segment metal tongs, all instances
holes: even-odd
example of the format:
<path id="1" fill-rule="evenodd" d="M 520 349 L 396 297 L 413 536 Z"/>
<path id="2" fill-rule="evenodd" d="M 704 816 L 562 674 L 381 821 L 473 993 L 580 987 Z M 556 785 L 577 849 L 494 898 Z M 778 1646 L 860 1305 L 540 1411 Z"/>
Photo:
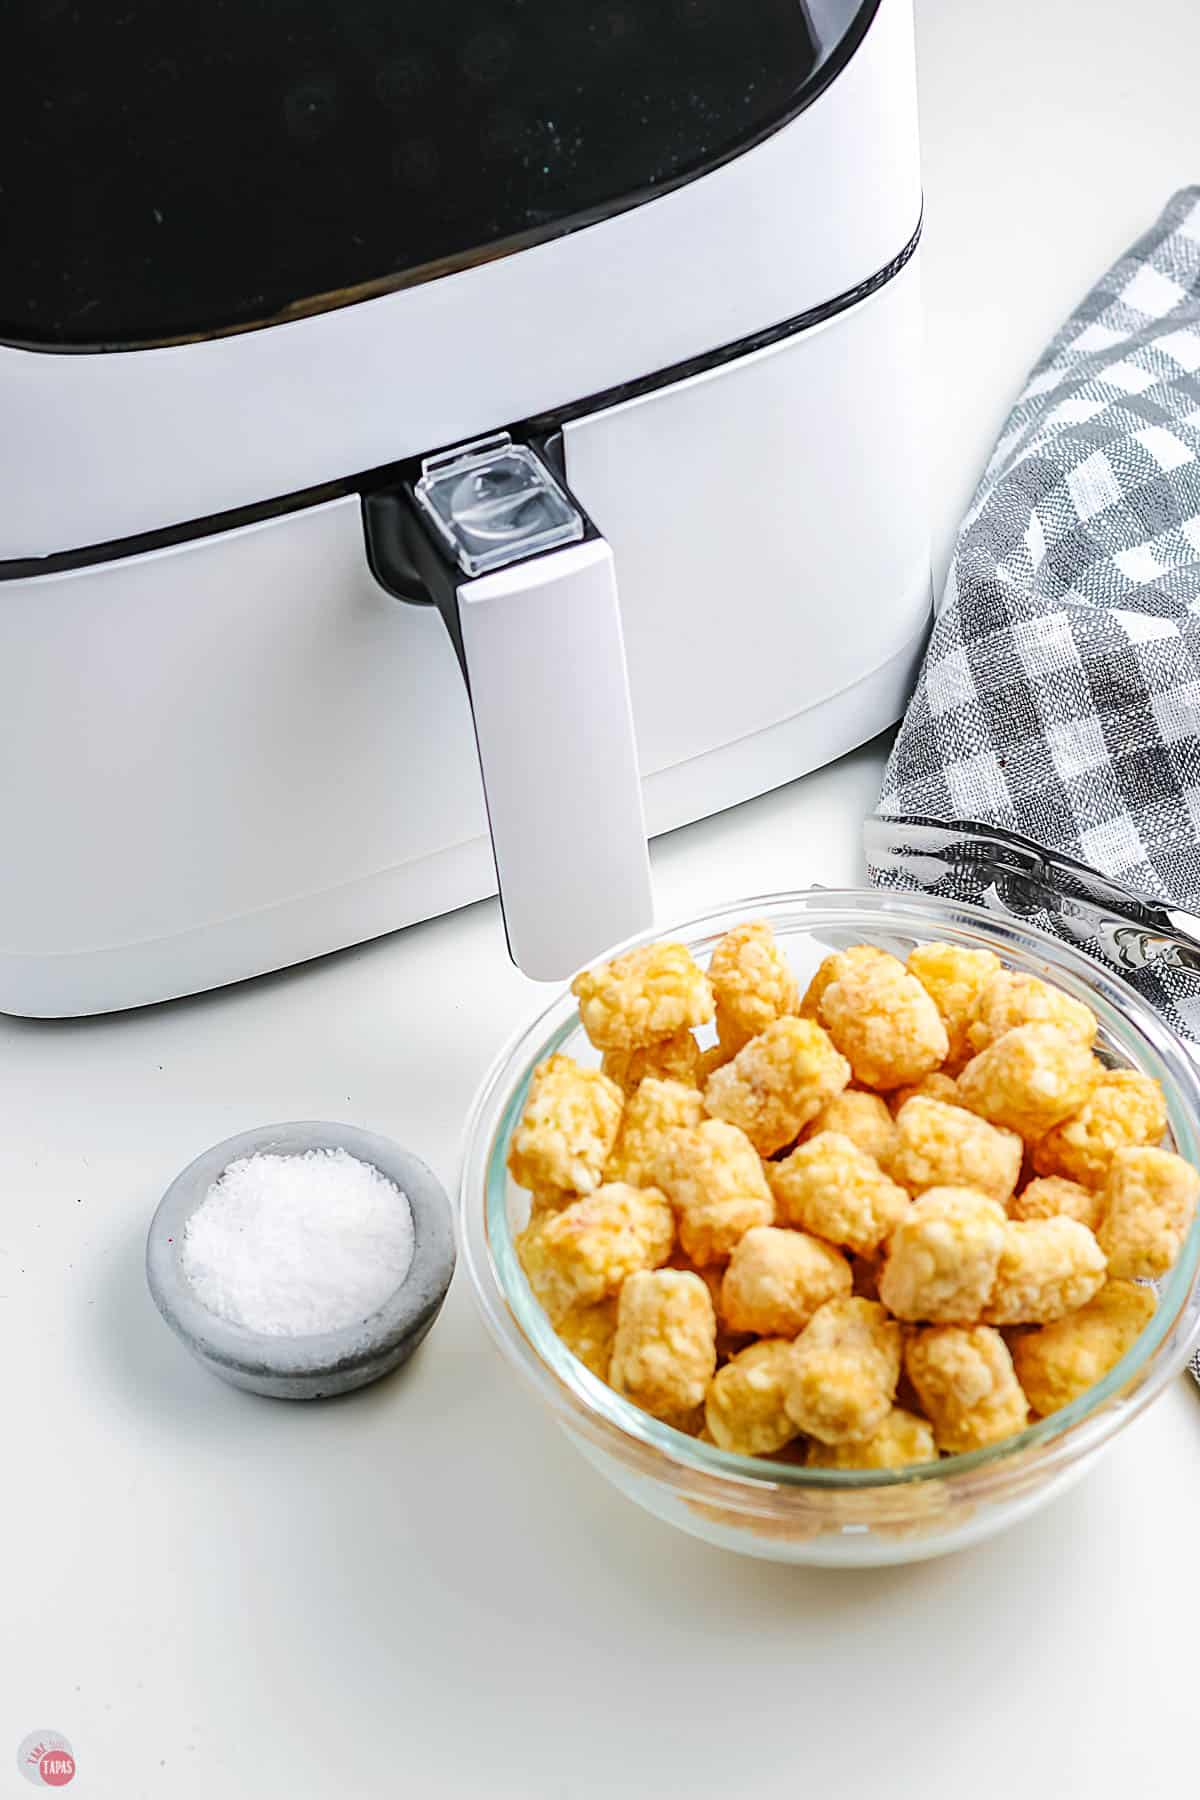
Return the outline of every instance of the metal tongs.
<path id="1" fill-rule="evenodd" d="M 874 815 L 864 825 L 864 846 L 868 865 L 877 878 L 952 894 L 994 911 L 1037 923 L 1127 972 L 1165 965 L 1200 983 L 1200 915 L 1166 904 L 1101 874 L 1064 853 L 1048 849 L 1005 829 L 972 821 L 951 824 L 921 817 L 892 818 Z"/>

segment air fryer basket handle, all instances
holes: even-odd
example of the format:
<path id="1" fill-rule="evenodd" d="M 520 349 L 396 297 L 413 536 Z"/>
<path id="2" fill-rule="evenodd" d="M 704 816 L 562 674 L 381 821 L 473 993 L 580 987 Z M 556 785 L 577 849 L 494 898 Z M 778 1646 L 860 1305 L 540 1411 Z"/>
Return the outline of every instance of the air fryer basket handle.
<path id="1" fill-rule="evenodd" d="M 404 600 L 432 599 L 442 612 L 459 658 L 470 699 L 510 956 L 521 971 L 538 980 L 560 980 L 612 944 L 653 924 L 653 906 L 639 773 L 612 549 L 598 534 L 470 578 L 451 565 L 431 536 L 407 489 L 369 496 L 364 507 L 369 561 L 382 585 Z"/>
<path id="2" fill-rule="evenodd" d="M 606 541 L 595 538 L 463 583 L 458 590 L 459 628 L 509 948 L 516 965 L 535 979 L 561 979 L 609 945 L 649 926 L 653 915 L 645 826 L 612 552 Z"/>

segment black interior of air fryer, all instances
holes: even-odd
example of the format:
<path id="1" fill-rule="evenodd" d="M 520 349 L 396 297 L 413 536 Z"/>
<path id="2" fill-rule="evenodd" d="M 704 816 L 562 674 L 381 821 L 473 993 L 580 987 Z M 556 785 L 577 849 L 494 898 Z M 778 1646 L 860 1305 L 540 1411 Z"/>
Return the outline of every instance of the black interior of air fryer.
<path id="1" fill-rule="evenodd" d="M 17 0 L 17 55 L 6 57 L 0 114 L 0 339 L 37 346 L 104 349 L 226 331 L 403 284 L 589 223 L 716 165 L 779 125 L 822 85 L 875 4 L 838 0 L 492 0 L 488 3 L 384 0 Z"/>

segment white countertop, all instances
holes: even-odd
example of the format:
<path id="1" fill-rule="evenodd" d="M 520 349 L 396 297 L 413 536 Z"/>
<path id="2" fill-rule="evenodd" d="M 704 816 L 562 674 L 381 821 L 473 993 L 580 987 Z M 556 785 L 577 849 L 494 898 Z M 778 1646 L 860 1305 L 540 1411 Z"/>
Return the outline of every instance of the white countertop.
<path id="1" fill-rule="evenodd" d="M 190 1002 L 71 1026 L 0 1021 L 0 1317 L 4 1318 L 6 1467 L 0 1680 L 0 1795 L 28 1793 L 10 1758 L 35 1727 L 64 1731 L 79 1758 L 73 1793 L 110 1800 L 320 1800 L 337 1795 L 537 1800 L 815 1794 L 989 1800 L 1186 1792 L 1195 1762 L 1192 1606 L 1200 1573 L 1200 1396 L 1182 1379 L 1082 1485 L 1024 1527 L 957 1559 L 875 1574 L 810 1573 L 731 1557 L 652 1522 L 597 1479 L 491 1350 L 460 1271 L 435 1334 L 408 1372 L 348 1400 L 317 1407 L 252 1400 L 206 1375 L 164 1330 L 146 1294 L 141 1264 L 147 1220 L 166 1182 L 193 1154 L 229 1133 L 276 1118 L 339 1118 L 395 1135 L 451 1180 L 460 1125 L 477 1080 L 502 1040 L 543 998 L 506 963 L 496 907 L 488 904 L 291 973 Z M 1046 335 L 1094 275 L 1200 167 L 1193 86 L 1200 28 L 1192 0 L 1148 0 L 1137 10 L 1080 0 L 921 0 L 935 523 L 941 555 L 1008 400 Z M 882 750 L 874 745 L 820 774 L 654 846 L 662 917 L 696 913 L 727 894 L 858 879 L 858 825 L 877 792 Z"/>

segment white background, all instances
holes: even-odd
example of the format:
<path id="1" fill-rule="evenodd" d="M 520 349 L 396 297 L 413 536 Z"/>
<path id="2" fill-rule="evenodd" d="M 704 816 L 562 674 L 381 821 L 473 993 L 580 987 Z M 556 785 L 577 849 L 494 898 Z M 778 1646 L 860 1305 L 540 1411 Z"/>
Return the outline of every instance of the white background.
<path id="1" fill-rule="evenodd" d="M 159 1194 L 179 1167 L 216 1138 L 271 1119 L 338 1117 L 395 1135 L 452 1180 L 460 1121 L 497 1045 L 543 998 L 508 965 L 492 903 L 307 968 L 189 1003 L 73 1026 L 0 1022 L 0 1270 L 5 1448 L 0 1646 L 0 1795 L 29 1793 L 12 1760 L 27 1731 L 53 1726 L 73 1740 L 81 1771 L 71 1793 L 114 1800 L 370 1796 L 737 1796 L 833 1793 L 931 1799 L 1189 1793 L 1196 1760 L 1192 1618 L 1200 1572 L 1200 1398 L 1183 1379 L 1081 1487 L 1009 1537 L 944 1563 L 857 1575 L 783 1570 L 709 1550 L 644 1517 L 598 1481 L 496 1358 L 459 1276 L 435 1334 L 409 1372 L 349 1400 L 311 1408 L 253 1400 L 215 1382 L 166 1333 L 145 1294 L 141 1262 L 145 1228 Z M 919 0 L 926 178 L 932 502 L 940 556 L 1025 367 L 1080 292 L 1200 167 L 1200 15 L 1192 0 Z M 858 877 L 857 827 L 878 789 L 878 745 L 817 776 L 657 844 L 653 858 L 663 918 L 701 911 L 732 894 Z"/>

